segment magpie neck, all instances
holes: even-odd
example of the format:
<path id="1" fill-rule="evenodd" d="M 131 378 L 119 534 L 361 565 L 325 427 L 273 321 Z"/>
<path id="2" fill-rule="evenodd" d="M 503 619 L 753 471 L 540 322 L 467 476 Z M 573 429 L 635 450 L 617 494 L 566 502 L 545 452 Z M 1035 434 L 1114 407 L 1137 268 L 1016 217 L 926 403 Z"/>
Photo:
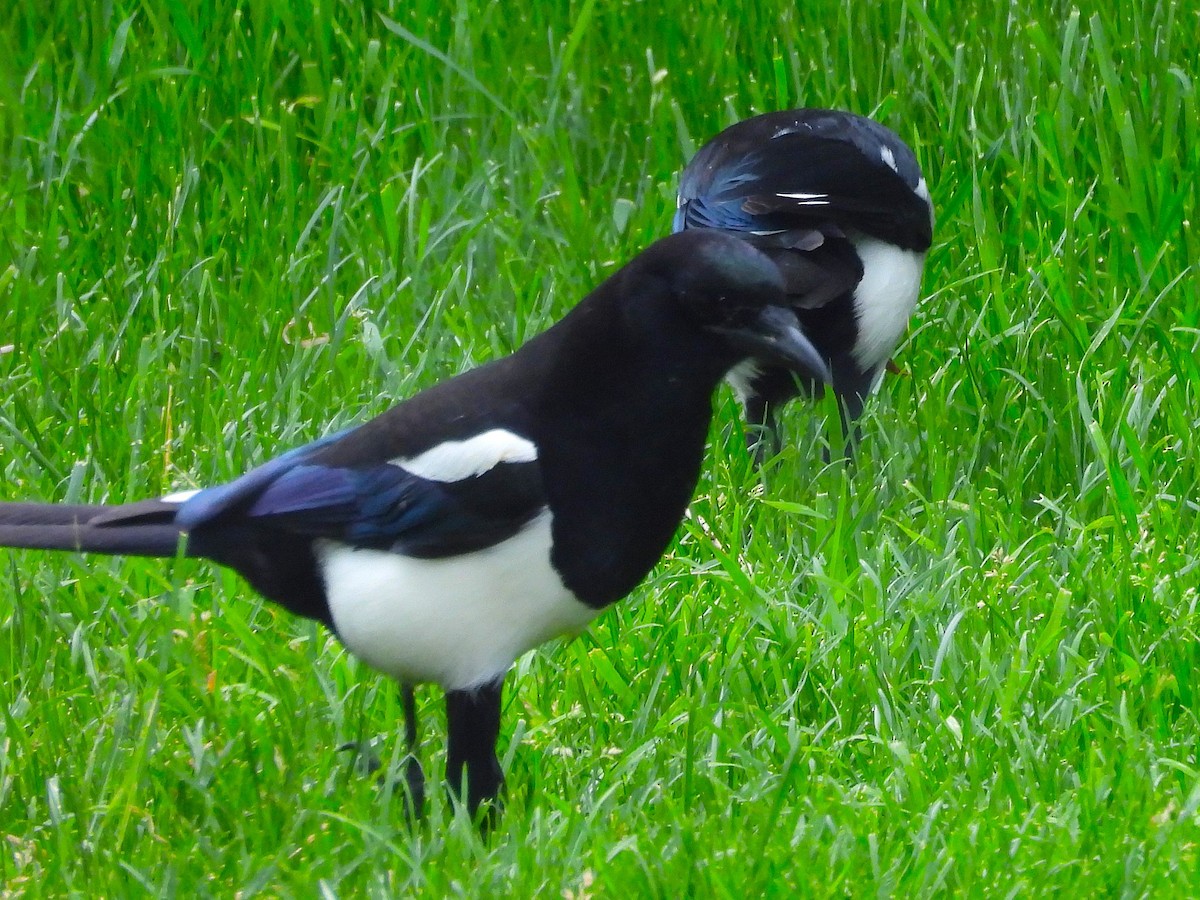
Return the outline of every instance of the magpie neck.
<path id="1" fill-rule="evenodd" d="M 666 551 L 697 485 L 712 412 L 712 394 L 728 367 L 721 358 L 728 353 L 696 328 L 669 322 L 669 309 L 657 324 L 681 326 L 665 330 L 644 319 L 632 329 L 620 309 L 597 304 L 580 308 L 527 347 L 537 365 L 519 369 L 529 374 L 529 426 L 540 453 L 548 498 L 554 511 L 554 564 L 568 585 L 583 601 L 600 608 L 628 594 Z"/>
<path id="2" fill-rule="evenodd" d="M 562 414 L 574 419 L 607 407 L 621 408 L 627 418 L 643 414 L 657 420 L 682 407 L 709 416 L 712 394 L 727 372 L 739 361 L 721 341 L 686 320 L 672 305 L 661 301 L 623 304 L 611 297 L 593 295 L 581 303 L 556 325 L 526 345 L 514 358 L 539 397 L 543 414 Z"/>

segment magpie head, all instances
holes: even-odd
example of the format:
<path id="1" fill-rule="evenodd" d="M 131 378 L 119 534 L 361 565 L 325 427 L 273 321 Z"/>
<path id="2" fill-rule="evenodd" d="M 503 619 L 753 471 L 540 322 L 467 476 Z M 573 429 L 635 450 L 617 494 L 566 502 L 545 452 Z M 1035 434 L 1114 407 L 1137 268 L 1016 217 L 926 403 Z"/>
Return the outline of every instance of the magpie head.
<path id="1" fill-rule="evenodd" d="M 780 365 L 819 382 L 829 382 L 831 377 L 827 364 L 801 329 L 798 319 L 791 310 L 783 278 L 776 264 L 765 254 L 739 238 L 715 230 L 695 229 L 674 234 L 657 242 L 637 259 L 631 269 L 641 269 L 637 277 L 653 276 L 666 287 L 666 295 L 680 321 L 706 336 L 731 367 L 749 358 L 770 365 Z"/>

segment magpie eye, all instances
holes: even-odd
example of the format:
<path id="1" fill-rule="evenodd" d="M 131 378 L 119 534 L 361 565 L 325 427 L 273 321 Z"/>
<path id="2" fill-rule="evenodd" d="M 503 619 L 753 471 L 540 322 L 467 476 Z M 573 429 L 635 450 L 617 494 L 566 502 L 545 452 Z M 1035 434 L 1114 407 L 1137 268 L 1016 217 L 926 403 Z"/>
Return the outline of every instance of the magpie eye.
<path id="1" fill-rule="evenodd" d="M 763 308 L 762 304 L 750 304 L 722 297 L 722 304 L 718 317 L 722 326 L 729 327 L 741 327 L 749 325 Z"/>

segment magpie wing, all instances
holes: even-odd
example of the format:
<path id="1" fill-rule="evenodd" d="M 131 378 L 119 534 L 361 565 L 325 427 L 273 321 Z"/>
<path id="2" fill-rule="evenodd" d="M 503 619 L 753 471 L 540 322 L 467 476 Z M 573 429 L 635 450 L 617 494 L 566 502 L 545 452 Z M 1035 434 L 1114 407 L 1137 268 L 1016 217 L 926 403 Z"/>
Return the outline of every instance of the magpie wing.
<path id="1" fill-rule="evenodd" d="M 717 228 L 766 237 L 772 234 L 783 234 L 791 249 L 812 250 L 829 237 L 840 237 L 846 227 L 915 249 L 927 249 L 932 229 L 927 205 L 882 157 L 872 158 L 853 142 L 806 132 L 789 132 L 750 146 L 741 141 L 725 144 L 718 140 L 705 146 L 688 165 L 680 180 L 680 204 L 674 228 L 698 227 Z"/>
<path id="2" fill-rule="evenodd" d="M 454 555 L 489 547 L 516 533 L 547 506 L 537 461 L 498 461 L 489 468 L 448 481 L 421 476 L 394 462 L 331 465 L 320 462 L 319 450 L 329 439 L 275 459 L 229 484 L 201 492 L 183 504 L 176 518 L 177 524 L 195 534 L 218 531 L 224 526 L 250 526 L 311 538 L 328 538 L 359 547 L 388 550 L 426 559 Z"/>

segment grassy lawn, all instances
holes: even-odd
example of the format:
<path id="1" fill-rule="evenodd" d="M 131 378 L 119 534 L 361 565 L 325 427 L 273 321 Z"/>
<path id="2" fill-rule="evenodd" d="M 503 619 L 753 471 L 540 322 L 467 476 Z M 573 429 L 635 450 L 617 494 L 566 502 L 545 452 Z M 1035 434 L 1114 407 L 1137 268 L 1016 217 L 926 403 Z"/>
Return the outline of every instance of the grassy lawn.
<path id="1" fill-rule="evenodd" d="M 435 790 L 427 823 L 407 826 L 400 800 L 335 749 L 360 739 L 393 765 L 403 752 L 395 686 L 351 660 L 325 631 L 262 603 L 236 578 L 209 565 L 0 551 L 0 896 L 939 896 L 1184 896 L 1200 890 L 1200 502 L 1199 75 L 1200 17 L 1187 3 L 1061 4 L 1034 18 L 983 0 L 867 3 L 485 3 L 233 2 L 10 0 L 0 18 L 0 498 L 117 501 L 224 480 L 275 453 L 378 412 L 428 384 L 510 350 L 557 318 L 619 263 L 669 228 L 676 172 L 701 141 L 741 116 L 800 105 L 841 107 L 877 116 L 913 145 L 931 183 L 939 220 L 914 327 L 866 421 L 868 444 L 856 471 L 820 462 L 829 408 L 795 408 L 785 420 L 791 443 L 760 484 L 744 449 L 733 400 L 723 393 L 703 482 L 677 543 L 645 584 L 579 639 L 526 656 L 510 676 L 503 737 L 510 800 L 500 828 L 485 843 Z M 426 772 L 440 776 L 444 732 L 439 691 L 421 691 Z"/>

